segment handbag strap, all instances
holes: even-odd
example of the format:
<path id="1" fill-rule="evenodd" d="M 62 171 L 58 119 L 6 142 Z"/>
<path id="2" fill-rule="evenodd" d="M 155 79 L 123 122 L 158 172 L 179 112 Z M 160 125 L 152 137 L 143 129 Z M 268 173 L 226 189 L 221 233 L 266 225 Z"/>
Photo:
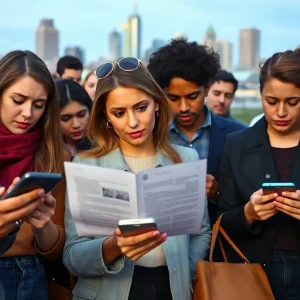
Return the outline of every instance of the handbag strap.
<path id="1" fill-rule="evenodd" d="M 240 250 L 230 238 L 220 224 L 221 223 L 221 219 L 223 215 L 223 213 L 218 219 L 214 225 L 213 227 L 211 245 L 209 259 L 210 263 L 211 262 L 213 261 L 212 257 L 216 242 L 217 238 L 219 233 L 223 234 L 222 235 L 229 244 L 235 251 L 245 263 L 250 264 L 249 260 L 248 260 Z M 227 257 L 222 243 L 219 238 L 219 241 L 224 260 L 225 262 L 229 261 L 227 259 Z"/>

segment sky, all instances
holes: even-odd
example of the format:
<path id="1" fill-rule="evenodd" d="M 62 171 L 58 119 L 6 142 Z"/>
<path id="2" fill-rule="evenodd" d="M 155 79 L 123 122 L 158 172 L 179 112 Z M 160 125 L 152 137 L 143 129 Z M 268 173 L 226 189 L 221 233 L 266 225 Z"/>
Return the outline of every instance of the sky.
<path id="1" fill-rule="evenodd" d="M 14 49 L 27 49 L 35 52 L 35 31 L 43 17 L 54 19 L 56 28 L 60 31 L 60 55 L 64 54 L 65 47 L 77 45 L 84 48 L 87 62 L 94 61 L 100 57 L 108 54 L 109 45 L 108 36 L 111 31 L 116 29 L 122 32 L 122 25 L 134 10 L 134 4 L 137 4 L 138 12 L 142 20 L 142 51 L 150 46 L 152 39 L 157 38 L 168 41 L 178 33 L 184 33 L 190 41 L 201 41 L 208 26 L 212 25 L 215 29 L 218 39 L 228 40 L 234 44 L 234 65 L 238 65 L 239 30 L 243 28 L 256 28 L 261 30 L 261 49 L 260 56 L 266 59 L 276 52 L 296 48 L 300 43 L 300 24 L 299 20 L 300 0 L 253 0 L 249 1 L 235 0 L 141 0 L 137 1 L 127 0 L 89 0 L 85 1 L 79 0 L 67 0 L 33 1 L 16 0 L 12 1 L 2 1 L 0 13 L 0 56 Z"/>

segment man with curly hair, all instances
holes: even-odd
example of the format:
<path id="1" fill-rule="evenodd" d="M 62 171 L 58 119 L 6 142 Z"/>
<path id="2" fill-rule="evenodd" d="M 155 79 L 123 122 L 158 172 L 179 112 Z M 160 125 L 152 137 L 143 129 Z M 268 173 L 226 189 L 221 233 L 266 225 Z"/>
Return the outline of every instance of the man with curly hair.
<path id="1" fill-rule="evenodd" d="M 200 159 L 208 159 L 206 190 L 209 201 L 208 207 L 212 224 L 216 219 L 216 202 L 218 199 L 218 181 L 220 169 L 220 162 L 223 149 L 227 134 L 244 128 L 244 126 L 230 120 L 212 114 L 204 103 L 209 89 L 209 83 L 220 69 L 219 56 L 210 48 L 204 45 L 200 45 L 195 42 L 189 42 L 185 39 L 173 39 L 171 43 L 161 48 L 151 56 L 148 67 L 149 70 L 158 83 L 165 92 L 171 109 L 174 115 L 174 119 L 170 127 L 170 137 L 173 143 L 196 149 Z"/>

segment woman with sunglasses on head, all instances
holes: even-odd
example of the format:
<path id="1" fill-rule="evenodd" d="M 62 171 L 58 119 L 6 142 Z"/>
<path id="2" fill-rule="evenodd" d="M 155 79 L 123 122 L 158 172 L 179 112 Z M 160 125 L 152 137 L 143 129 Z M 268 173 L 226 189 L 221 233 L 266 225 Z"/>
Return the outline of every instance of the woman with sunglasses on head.
<path id="1" fill-rule="evenodd" d="M 44 62 L 30 51 L 14 51 L 4 56 L 0 61 L 0 183 L 2 187 L 0 191 L 1 198 L 11 190 L 25 173 L 35 171 L 40 172 L 63 173 L 63 149 L 59 124 L 53 121 L 59 117 L 59 105 L 53 80 Z M 47 283 L 44 266 L 44 258 L 55 260 L 61 256 L 64 242 L 63 216 L 64 212 L 64 186 L 63 182 L 53 191 L 53 195 L 45 193 L 44 189 L 39 189 L 0 201 L 0 236 L 9 241 L 13 245 L 0 257 L 0 278 L 5 294 L 5 300 L 26 299 L 47 300 Z"/>
<path id="2" fill-rule="evenodd" d="M 221 223 L 225 230 L 250 262 L 262 264 L 268 276 L 276 300 L 285 300 L 300 299 L 300 287 L 299 283 L 300 271 L 300 140 L 300 48 L 293 51 L 289 50 L 281 53 L 276 53 L 265 62 L 260 71 L 260 87 L 264 116 L 252 127 L 230 135 L 225 146 L 221 165 L 220 192 L 218 203 L 220 212 L 224 213 Z M 229 249 L 227 258 L 232 262 L 241 262 L 237 254 Z M 262 183 L 272 184 L 278 187 L 283 186 L 282 190 L 274 188 L 264 192 L 262 188 Z M 295 191 L 290 190 L 287 183 L 294 183 Z"/>
<path id="3" fill-rule="evenodd" d="M 58 92 L 60 103 L 60 123 L 65 147 L 69 153 L 72 159 L 78 151 L 90 149 L 91 146 L 89 141 L 86 137 L 86 128 L 88 123 L 90 112 L 92 106 L 92 102 L 89 96 L 82 86 L 72 80 L 66 79 L 62 79 L 55 82 Z"/>
<path id="4" fill-rule="evenodd" d="M 190 283 L 195 273 L 195 265 L 197 261 L 205 258 L 210 244 L 210 227 L 207 209 L 205 210 L 200 235 L 180 236 L 167 238 L 166 234 L 153 231 L 131 237 L 123 237 L 117 228 L 112 236 L 98 237 L 79 237 L 68 208 L 65 217 L 67 235 L 64 253 L 64 262 L 70 272 L 79 277 L 78 282 L 73 291 L 74 299 L 120 300 L 151 299 L 176 300 L 191 299 Z M 95 72 L 98 78 L 96 94 L 87 131 L 89 137 L 93 139 L 95 147 L 75 158 L 74 162 L 128 171 L 136 173 L 142 170 L 172 164 L 197 160 L 198 156 L 195 150 L 173 145 L 168 140 L 169 110 L 167 101 L 163 92 L 143 65 L 136 58 L 124 58 L 118 61 L 100 66 Z"/>

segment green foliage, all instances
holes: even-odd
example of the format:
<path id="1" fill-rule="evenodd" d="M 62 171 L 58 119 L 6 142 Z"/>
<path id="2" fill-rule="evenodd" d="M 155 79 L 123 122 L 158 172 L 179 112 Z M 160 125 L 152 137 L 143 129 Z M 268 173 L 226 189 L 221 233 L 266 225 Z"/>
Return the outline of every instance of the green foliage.
<path id="1" fill-rule="evenodd" d="M 249 124 L 252 119 L 256 116 L 264 112 L 263 111 L 261 108 L 240 108 L 238 109 L 231 109 L 231 112 L 232 116 L 247 124 Z"/>

